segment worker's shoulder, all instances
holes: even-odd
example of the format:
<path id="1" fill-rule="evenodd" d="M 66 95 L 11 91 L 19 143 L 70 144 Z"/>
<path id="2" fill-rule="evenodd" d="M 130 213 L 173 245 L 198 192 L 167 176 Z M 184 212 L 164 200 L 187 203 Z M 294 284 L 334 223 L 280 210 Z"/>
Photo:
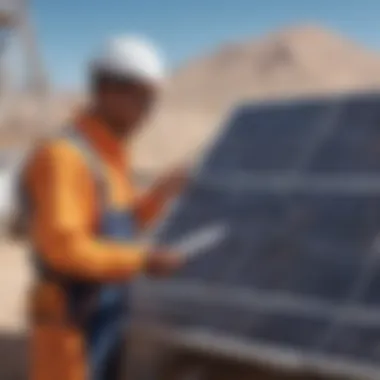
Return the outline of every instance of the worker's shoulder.
<path id="1" fill-rule="evenodd" d="M 56 136 L 58 137 L 49 138 L 38 142 L 29 156 L 27 166 L 30 168 L 37 166 L 48 166 L 53 168 L 55 166 L 65 166 L 69 170 L 75 167 L 85 167 L 85 159 L 80 149 L 70 139 L 63 136 Z"/>

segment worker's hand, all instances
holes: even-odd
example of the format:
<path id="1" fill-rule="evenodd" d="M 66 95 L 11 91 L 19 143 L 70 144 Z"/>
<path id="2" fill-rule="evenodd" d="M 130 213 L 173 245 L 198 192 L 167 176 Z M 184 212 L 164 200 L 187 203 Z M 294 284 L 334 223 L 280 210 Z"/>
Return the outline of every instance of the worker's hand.
<path id="1" fill-rule="evenodd" d="M 146 263 L 145 268 L 147 274 L 154 276 L 164 276 L 169 275 L 179 269 L 183 266 L 185 261 L 182 255 L 176 252 L 171 251 L 166 249 L 159 249 L 152 249 L 147 255 Z"/>

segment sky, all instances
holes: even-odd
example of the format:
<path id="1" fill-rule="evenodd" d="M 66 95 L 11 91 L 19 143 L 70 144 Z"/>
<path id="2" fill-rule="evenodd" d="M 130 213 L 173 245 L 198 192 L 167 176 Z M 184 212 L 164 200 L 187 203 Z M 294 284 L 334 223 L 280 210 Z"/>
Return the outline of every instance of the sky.
<path id="1" fill-rule="evenodd" d="M 30 0 L 32 14 L 46 67 L 53 83 L 60 88 L 69 89 L 82 86 L 85 78 L 86 62 L 101 44 L 110 36 L 132 33 L 145 36 L 157 44 L 165 54 L 169 67 L 175 67 L 190 58 L 204 53 L 226 42 L 260 36 L 270 31 L 293 25 L 308 23 L 317 24 L 336 31 L 371 48 L 380 50 L 380 0 L 185 0 Z"/>

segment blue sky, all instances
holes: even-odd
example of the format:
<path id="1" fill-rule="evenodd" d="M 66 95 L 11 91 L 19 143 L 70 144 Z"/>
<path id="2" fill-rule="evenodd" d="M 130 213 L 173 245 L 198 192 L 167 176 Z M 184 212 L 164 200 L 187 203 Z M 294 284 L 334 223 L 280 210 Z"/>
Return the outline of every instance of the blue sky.
<path id="1" fill-rule="evenodd" d="M 380 50 L 380 0 L 214 0 L 31 0 L 33 15 L 47 68 L 54 83 L 62 88 L 69 88 L 83 84 L 85 62 L 98 45 L 109 36 L 131 32 L 144 35 L 155 41 L 164 51 L 171 66 L 176 66 L 188 58 L 197 55 L 225 42 L 260 35 L 272 30 L 286 26 L 308 22 L 319 24 L 339 32 L 372 48 Z"/>

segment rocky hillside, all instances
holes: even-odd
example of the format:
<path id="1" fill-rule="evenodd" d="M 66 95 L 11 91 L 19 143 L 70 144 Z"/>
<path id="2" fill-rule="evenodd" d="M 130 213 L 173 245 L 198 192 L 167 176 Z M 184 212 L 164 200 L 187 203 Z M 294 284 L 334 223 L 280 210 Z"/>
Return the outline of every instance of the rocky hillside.
<path id="1" fill-rule="evenodd" d="M 257 39 L 227 44 L 206 56 L 194 59 L 175 73 L 168 89 L 167 100 L 170 104 L 176 103 L 218 110 L 244 98 L 261 98 L 308 92 L 353 90 L 365 87 L 380 86 L 380 55 L 366 50 L 348 40 L 321 28 L 310 26 L 303 26 L 283 30 Z"/>

